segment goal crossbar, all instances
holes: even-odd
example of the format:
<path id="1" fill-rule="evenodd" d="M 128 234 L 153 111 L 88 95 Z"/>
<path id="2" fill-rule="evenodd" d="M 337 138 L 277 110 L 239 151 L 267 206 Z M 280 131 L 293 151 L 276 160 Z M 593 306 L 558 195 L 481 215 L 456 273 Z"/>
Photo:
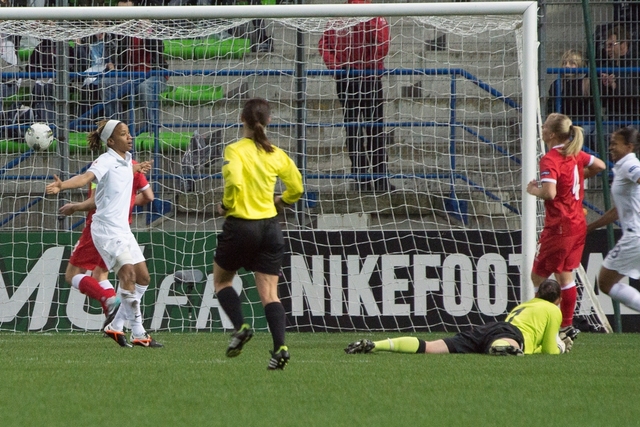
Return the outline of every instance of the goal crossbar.
<path id="1" fill-rule="evenodd" d="M 330 10 L 322 5 L 224 6 L 183 6 L 141 7 L 127 10 L 111 7 L 85 7 L 3 8 L 2 20 L 72 20 L 139 19 L 204 19 L 227 18 L 292 18 L 337 17 L 390 16 L 413 16 L 482 15 L 523 15 L 530 8 L 537 8 L 536 2 L 526 1 L 510 2 L 448 3 L 376 4 L 350 4 L 332 5 Z"/>

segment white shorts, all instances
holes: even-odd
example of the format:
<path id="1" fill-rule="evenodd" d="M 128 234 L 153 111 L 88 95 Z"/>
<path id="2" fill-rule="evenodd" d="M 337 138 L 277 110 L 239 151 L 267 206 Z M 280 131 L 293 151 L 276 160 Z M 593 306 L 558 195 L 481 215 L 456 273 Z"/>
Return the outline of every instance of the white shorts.
<path id="1" fill-rule="evenodd" d="M 111 230 L 94 221 L 91 225 L 91 231 L 94 244 L 104 261 L 109 270 L 113 270 L 119 256 L 127 252 L 131 255 L 131 263 L 134 265 L 145 261 L 144 256 L 132 232 L 125 232 L 119 231 L 115 233 Z"/>
<path id="2" fill-rule="evenodd" d="M 616 271 L 621 274 L 634 279 L 640 278 L 640 243 L 639 245 L 640 236 L 628 233 L 623 235 L 614 248 L 609 251 L 603 262 L 602 266 L 610 270 Z"/>

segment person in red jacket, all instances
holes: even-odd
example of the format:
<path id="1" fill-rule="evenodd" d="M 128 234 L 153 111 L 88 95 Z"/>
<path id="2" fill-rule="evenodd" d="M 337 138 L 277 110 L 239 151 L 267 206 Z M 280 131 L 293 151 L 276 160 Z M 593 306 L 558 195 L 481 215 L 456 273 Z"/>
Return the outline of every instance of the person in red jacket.
<path id="1" fill-rule="evenodd" d="M 384 58 L 388 55 L 390 42 L 389 25 L 385 18 L 378 17 L 350 26 L 343 27 L 344 21 L 333 21 L 329 23 L 319 42 L 319 51 L 328 69 L 341 71 L 335 74 L 338 97 L 343 108 L 347 150 L 352 163 L 351 172 L 357 181 L 359 190 L 371 190 L 384 191 L 394 190 L 387 177 L 387 158 L 385 144 L 383 118 L 383 92 L 381 76 L 384 69 Z M 349 3 L 370 3 L 370 0 L 348 0 Z M 362 175 L 373 174 L 373 182 Z"/>

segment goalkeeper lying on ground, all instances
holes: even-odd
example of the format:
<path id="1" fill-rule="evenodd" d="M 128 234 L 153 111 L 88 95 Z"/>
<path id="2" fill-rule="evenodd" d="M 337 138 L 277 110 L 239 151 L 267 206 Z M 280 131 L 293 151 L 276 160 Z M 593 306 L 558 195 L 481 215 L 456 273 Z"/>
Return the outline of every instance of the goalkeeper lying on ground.
<path id="1" fill-rule="evenodd" d="M 345 350 L 346 354 L 366 353 L 385 351 L 409 353 L 445 354 L 450 353 L 481 353 L 497 355 L 518 355 L 539 353 L 558 354 L 570 351 L 573 343 L 572 338 L 563 334 L 558 336 L 562 315 L 559 307 L 561 291 L 557 281 L 549 279 L 541 283 L 535 298 L 516 307 L 510 312 L 505 321 L 488 323 L 440 340 L 426 341 L 413 337 L 403 337 L 373 342 L 365 339 L 349 344 Z"/>

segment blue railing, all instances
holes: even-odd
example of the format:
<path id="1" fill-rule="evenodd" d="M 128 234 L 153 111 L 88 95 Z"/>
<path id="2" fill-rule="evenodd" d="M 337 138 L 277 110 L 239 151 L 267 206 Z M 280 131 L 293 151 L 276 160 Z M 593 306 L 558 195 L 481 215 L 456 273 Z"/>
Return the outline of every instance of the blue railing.
<path id="1" fill-rule="evenodd" d="M 447 179 L 451 184 L 450 201 L 451 214 L 466 222 L 466 211 L 463 202 L 457 200 L 454 189 L 455 180 L 461 180 L 477 191 L 481 191 L 492 200 L 501 202 L 504 207 L 513 212 L 518 213 L 518 208 L 508 203 L 501 201 L 500 197 L 481 185 L 472 181 L 463 173 L 456 172 L 456 129 L 460 129 L 476 138 L 481 142 L 490 146 L 497 152 L 519 165 L 522 161 L 503 147 L 493 142 L 465 124 L 457 121 L 456 109 L 457 99 L 457 79 L 461 78 L 475 85 L 509 107 L 519 111 L 520 107 L 516 101 L 502 93 L 474 75 L 461 68 L 438 68 L 406 69 L 386 69 L 378 74 L 389 76 L 403 76 L 408 75 L 419 76 L 450 75 L 450 112 L 448 122 L 426 121 L 370 123 L 366 122 L 354 123 L 319 123 L 307 122 L 302 125 L 308 128 L 367 126 L 390 128 L 417 127 L 449 127 L 449 154 L 451 173 L 437 173 L 387 174 L 387 178 Z M 280 76 L 295 77 L 295 70 L 165 70 L 146 73 L 112 72 L 108 75 L 116 77 L 128 76 L 136 80 L 153 75 L 174 76 L 216 76 L 221 77 L 244 76 Z M 151 132 L 154 136 L 154 156 L 159 156 L 160 143 L 158 130 L 160 126 L 168 128 L 227 128 L 240 127 L 240 123 L 231 124 L 223 123 L 204 124 L 200 123 L 153 123 Z M 159 172 L 157 160 L 150 176 L 152 181 L 211 178 L 222 179 L 221 174 L 196 175 L 168 174 Z M 90 125 L 84 121 L 100 112 L 104 105 L 99 101 L 94 107 L 74 120 L 69 121 L 68 130 L 84 130 Z M 7 171 L 29 157 L 29 152 L 13 160 L 0 170 L 0 179 L 21 180 L 35 178 L 32 176 L 6 176 Z M 338 174 L 328 173 L 309 173 L 305 170 L 305 179 L 353 179 L 357 177 L 349 173 Z M 2 79 L 23 78 L 55 78 L 55 73 L 21 73 L 2 73 Z M 342 70 L 306 70 L 305 77 L 326 76 L 333 76 L 347 72 Z M 291 128 L 300 125 L 296 123 L 272 123 L 272 127 Z M 69 73 L 70 80 L 87 77 L 88 73 Z M 120 98 L 131 90 L 131 86 L 122 88 L 116 97 Z M 380 178 L 385 176 L 371 173 L 364 178 Z M 349 71 L 353 74 L 371 74 L 371 71 Z M 49 180 L 53 177 L 44 176 L 37 178 Z M 159 108 L 159 99 L 156 105 L 150 108 Z M 6 224 L 6 219 L 0 226 Z"/>

